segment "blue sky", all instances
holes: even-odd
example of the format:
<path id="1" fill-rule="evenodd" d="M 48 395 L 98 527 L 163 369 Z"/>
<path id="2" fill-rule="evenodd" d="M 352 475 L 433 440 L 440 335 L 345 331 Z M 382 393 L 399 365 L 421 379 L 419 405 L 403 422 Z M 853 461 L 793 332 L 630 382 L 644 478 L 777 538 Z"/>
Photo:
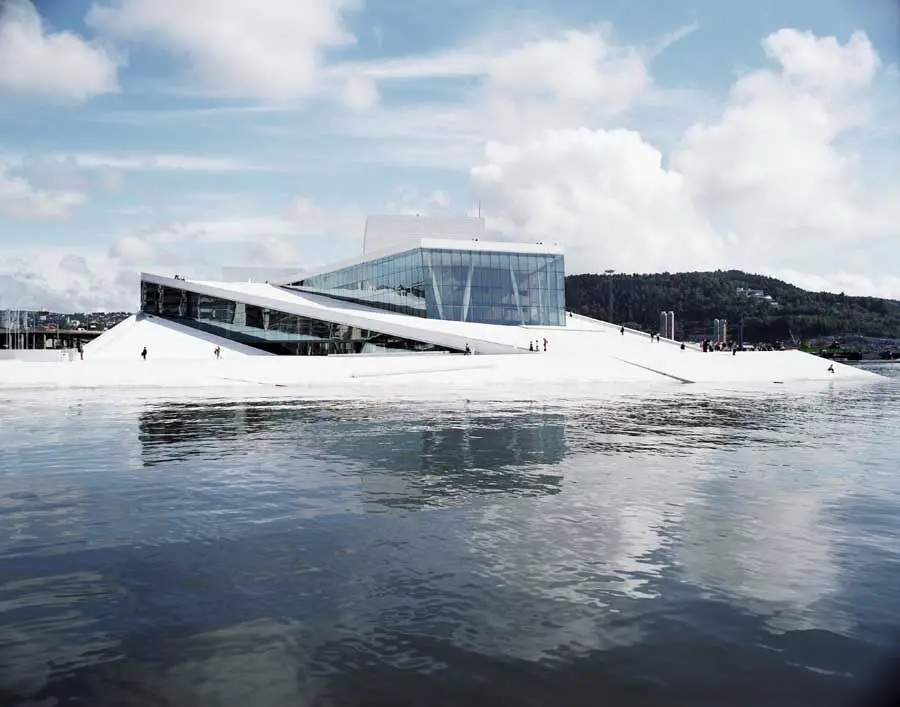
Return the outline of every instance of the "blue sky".
<path id="1" fill-rule="evenodd" d="M 556 237 L 566 246 L 568 271 L 646 271 L 736 267 L 774 274 L 811 288 L 900 297 L 900 280 L 889 265 L 900 255 L 898 169 L 898 5 L 891 0 L 759 2 L 482 2 L 454 0 L 424 4 L 410 0 L 258 0 L 198 0 L 188 7 L 174 0 L 6 0 L 0 30 L 0 307 L 134 308 L 137 275 L 142 269 L 214 277 L 219 266 L 243 263 L 312 265 L 357 253 L 366 212 L 468 213 L 480 200 L 490 227 L 506 238 Z"/>

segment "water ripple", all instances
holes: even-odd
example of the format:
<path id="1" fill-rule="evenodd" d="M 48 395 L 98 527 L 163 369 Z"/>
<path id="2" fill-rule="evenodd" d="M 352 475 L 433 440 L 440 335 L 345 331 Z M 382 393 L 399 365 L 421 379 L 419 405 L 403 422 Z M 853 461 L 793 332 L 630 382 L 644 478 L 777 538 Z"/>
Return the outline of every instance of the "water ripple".
<path id="1" fill-rule="evenodd" d="M 714 704 L 725 694 L 750 704 L 836 703 L 861 689 L 893 646 L 900 626 L 900 520 L 900 444 L 893 428 L 900 405 L 900 385 L 725 391 L 686 388 L 653 399 L 621 392 L 603 399 L 505 400 L 498 402 L 292 399 L 107 399 L 90 393 L 22 395 L 0 407 L 0 698 L 13 705 L 67 698 L 71 704 L 265 705 L 399 703 L 416 693 L 427 703 L 594 704 L 598 693 L 615 702 Z"/>

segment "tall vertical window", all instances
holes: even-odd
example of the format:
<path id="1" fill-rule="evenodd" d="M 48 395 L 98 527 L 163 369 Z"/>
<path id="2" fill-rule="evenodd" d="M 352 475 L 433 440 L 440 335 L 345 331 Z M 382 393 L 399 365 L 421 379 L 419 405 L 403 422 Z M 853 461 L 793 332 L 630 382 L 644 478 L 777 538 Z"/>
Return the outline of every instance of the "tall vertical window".
<path id="1" fill-rule="evenodd" d="M 451 249 L 424 249 L 420 248 L 308 278 L 292 284 L 297 288 L 396 312 L 435 319 L 495 324 L 560 326 L 565 324 L 564 263 L 562 254 L 517 253 Z"/>

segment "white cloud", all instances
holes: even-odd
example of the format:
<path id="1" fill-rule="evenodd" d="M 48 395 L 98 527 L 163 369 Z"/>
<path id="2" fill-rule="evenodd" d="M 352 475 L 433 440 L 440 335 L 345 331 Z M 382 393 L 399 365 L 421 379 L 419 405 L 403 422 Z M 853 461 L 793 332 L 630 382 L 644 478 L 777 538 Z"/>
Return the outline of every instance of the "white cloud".
<path id="1" fill-rule="evenodd" d="M 198 279 L 220 277 L 222 266 L 239 263 L 266 266 L 304 267 L 333 259 L 336 249 L 346 248 L 345 256 L 355 252 L 361 243 L 365 213 L 355 207 L 332 211 L 304 197 L 297 197 L 279 214 L 264 216 L 229 216 L 221 214 L 222 204 L 216 202 L 217 216 L 134 228 L 111 239 L 108 246 L 0 246 L 0 300 L 4 307 L 77 311 L 133 309 L 137 306 L 139 271 L 183 274 Z M 158 222 L 162 214 L 152 209 L 140 209 L 135 215 L 148 223 Z"/>
<path id="2" fill-rule="evenodd" d="M 385 205 L 385 212 L 390 214 L 413 215 L 451 215 L 452 199 L 444 190 L 433 190 L 429 192 L 424 192 L 416 188 L 405 186 L 398 186 L 393 191 L 391 197 Z"/>
<path id="3" fill-rule="evenodd" d="M 588 32 L 570 30 L 557 37 L 537 40 L 493 58 L 489 63 L 487 89 L 490 94 L 510 99 L 526 97 L 533 98 L 549 93 L 561 101 L 583 102 L 595 109 L 600 108 L 610 113 L 618 113 L 628 107 L 649 82 L 646 66 L 635 50 L 618 46 L 613 43 L 608 28 L 600 27 Z"/>
<path id="4" fill-rule="evenodd" d="M 47 32 L 31 0 L 6 0 L 0 13 L 0 92 L 43 97 L 67 101 L 82 102 L 94 96 L 118 90 L 116 61 L 104 48 L 87 42 L 71 32 Z"/>
<path id="5" fill-rule="evenodd" d="M 354 206 L 343 206 L 339 209 L 329 209 L 319 205 L 309 198 L 301 196 L 293 200 L 283 216 L 284 220 L 288 222 L 295 233 L 307 236 L 321 235 L 340 240 L 356 240 L 361 239 L 365 221 L 365 212 Z"/>
<path id="6" fill-rule="evenodd" d="M 900 299 L 900 276 L 891 274 L 870 276 L 850 273 L 842 271 L 820 274 L 812 274 L 798 271 L 794 269 L 787 268 L 775 271 L 770 274 L 804 289 L 815 292 L 823 291 L 836 293 L 843 292 L 850 295 Z"/>
<path id="7" fill-rule="evenodd" d="M 44 246 L 4 249 L 0 258 L 0 300 L 8 307 L 24 309 L 46 309 L 65 312 L 78 311 L 111 310 L 136 307 L 138 302 L 137 274 L 134 270 L 126 268 L 100 251 L 83 248 L 75 255 L 67 247 Z"/>
<path id="8" fill-rule="evenodd" d="M 783 29 L 766 38 L 763 49 L 778 66 L 749 73 L 736 81 L 717 120 L 689 127 L 667 158 L 634 131 L 573 129 L 549 131 L 527 140 L 510 139 L 489 144 L 482 164 L 472 170 L 473 183 L 496 227 L 562 241 L 570 254 L 568 265 L 582 272 L 610 268 L 641 271 L 737 267 L 767 272 L 800 264 L 811 271 L 835 272 L 848 252 L 897 234 L 900 221 L 900 182 L 895 174 L 887 182 L 867 173 L 865 158 L 848 146 L 847 137 L 869 125 L 868 90 L 880 63 L 866 36 L 857 32 L 847 43 Z M 896 281 L 884 278 L 881 285 L 856 280 L 856 287 L 900 296 Z"/>
<path id="9" fill-rule="evenodd" d="M 268 0 L 264 3 L 249 3 L 244 0 L 193 0 L 188 6 L 181 0 L 108 0 L 92 7 L 87 22 L 114 38 L 148 42 L 188 61 L 191 73 L 206 88 L 222 96 L 285 101 L 308 95 L 318 90 L 324 52 L 351 44 L 356 40 L 344 25 L 344 16 L 357 7 L 356 0 Z"/>
<path id="10" fill-rule="evenodd" d="M 379 81 L 391 80 L 479 78 L 490 94 L 511 97 L 529 97 L 550 96 L 563 100 L 583 101 L 616 112 L 627 106 L 648 85 L 649 77 L 643 60 L 635 49 L 615 44 L 609 25 L 601 25 L 585 30 L 572 29 L 555 34 L 531 37 L 511 32 L 504 36 L 492 34 L 471 45 L 429 55 L 338 67 L 334 71 L 354 71 Z"/>
<path id="11" fill-rule="evenodd" d="M 782 29 L 766 37 L 763 44 L 766 54 L 781 65 L 783 78 L 792 84 L 806 88 L 834 90 L 855 89 L 869 85 L 880 62 L 866 34 L 860 31 L 854 32 L 847 43 L 841 45 L 835 36 L 818 38 L 811 32 L 801 32 L 791 29 Z"/>
<path id="12" fill-rule="evenodd" d="M 714 124 L 691 126 L 672 158 L 672 165 L 684 174 L 698 203 L 716 222 L 740 232 L 746 257 L 764 246 L 778 246 L 782 256 L 801 257 L 813 242 L 819 247 L 851 243 L 882 234 L 895 227 L 898 211 L 887 203 L 895 198 L 897 185 L 871 184 L 866 180 L 860 155 L 837 143 L 849 130 L 865 126 L 869 116 L 865 90 L 871 83 L 879 60 L 865 36 L 856 33 L 848 43 L 840 46 L 833 37 L 820 39 L 791 30 L 781 30 L 764 41 L 766 52 L 780 64 L 779 71 L 765 69 L 748 74 L 735 82 L 720 120 Z"/>
<path id="13" fill-rule="evenodd" d="M 37 190 L 29 182 L 22 178 L 5 176 L 0 169 L 0 215 L 23 220 L 59 220 L 69 218 L 78 207 L 85 203 L 87 197 L 81 192 L 69 190 Z"/>
<path id="14" fill-rule="evenodd" d="M 133 265 L 158 262 L 165 259 L 153 234 L 128 233 L 117 238 L 110 249 L 109 256 L 126 264 Z"/>
<path id="15" fill-rule="evenodd" d="M 536 239 L 561 241 L 567 248 L 567 260 L 581 271 L 597 271 L 612 267 L 619 269 L 678 270 L 702 264 L 710 266 L 720 259 L 724 241 L 692 203 L 682 176 L 663 167 L 661 153 L 631 130 L 580 130 L 550 132 L 541 138 L 518 146 L 495 143 L 488 145 L 485 165 L 473 169 L 473 181 L 491 228 Z"/>
<path id="16" fill-rule="evenodd" d="M 551 34 L 539 34 L 527 31 L 490 34 L 471 44 L 428 55 L 357 64 L 343 64 L 329 70 L 336 75 L 364 76 L 379 83 L 418 80 L 469 79 L 470 89 L 463 89 L 456 104 L 424 107 L 405 105 L 350 127 L 372 135 L 403 132 L 416 140 L 450 126 L 456 142 L 474 135 L 485 137 L 527 136 L 547 127 L 579 126 L 589 116 L 594 119 L 622 114 L 651 84 L 646 64 L 637 50 L 617 43 L 608 25 L 599 25 L 582 30 L 572 29 Z"/>
<path id="17" fill-rule="evenodd" d="M 350 244 L 361 239 L 364 222 L 363 212 L 353 208 L 330 212 L 306 197 L 296 197 L 280 215 L 197 218 L 168 223 L 164 225 L 132 230 L 119 235 L 112 243 L 108 255 L 124 265 L 142 268 L 157 266 L 180 269 L 195 276 L 215 276 L 218 265 L 236 262 L 249 262 L 259 266 L 290 265 L 305 265 L 318 258 L 324 244 L 332 248 Z"/>
<path id="18" fill-rule="evenodd" d="M 7 165 L 28 168 L 44 167 L 55 163 L 68 165 L 81 170 L 100 170 L 105 169 L 128 170 L 190 171 L 197 172 L 224 172 L 281 171 L 280 167 L 229 156 L 167 153 L 113 153 L 91 152 L 57 152 L 53 153 L 43 153 L 37 156 L 10 154 L 0 156 L 0 162 Z"/>
<path id="19" fill-rule="evenodd" d="M 344 83 L 342 93 L 342 99 L 345 105 L 353 109 L 361 111 L 368 110 L 377 104 L 379 97 L 378 88 L 374 81 L 367 77 L 350 75 Z"/>

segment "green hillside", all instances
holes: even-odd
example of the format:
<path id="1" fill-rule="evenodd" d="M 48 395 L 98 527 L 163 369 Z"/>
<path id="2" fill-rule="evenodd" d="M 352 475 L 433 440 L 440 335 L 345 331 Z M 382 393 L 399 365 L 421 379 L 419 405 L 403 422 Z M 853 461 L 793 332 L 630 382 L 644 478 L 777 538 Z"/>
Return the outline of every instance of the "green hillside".
<path id="1" fill-rule="evenodd" d="M 900 302 L 886 299 L 807 291 L 774 278 L 731 270 L 727 271 L 626 275 L 574 275 L 566 278 L 566 305 L 574 312 L 601 319 L 609 319 L 609 286 L 612 279 L 614 321 L 648 330 L 657 330 L 660 310 L 675 311 L 676 338 L 711 336 L 714 318 L 728 319 L 729 338 L 736 338 L 738 322 L 743 314 L 745 341 L 769 342 L 789 341 L 792 335 L 798 339 L 819 339 L 850 333 L 873 337 L 900 338 Z M 772 299 L 739 293 L 739 288 L 761 291 Z"/>

